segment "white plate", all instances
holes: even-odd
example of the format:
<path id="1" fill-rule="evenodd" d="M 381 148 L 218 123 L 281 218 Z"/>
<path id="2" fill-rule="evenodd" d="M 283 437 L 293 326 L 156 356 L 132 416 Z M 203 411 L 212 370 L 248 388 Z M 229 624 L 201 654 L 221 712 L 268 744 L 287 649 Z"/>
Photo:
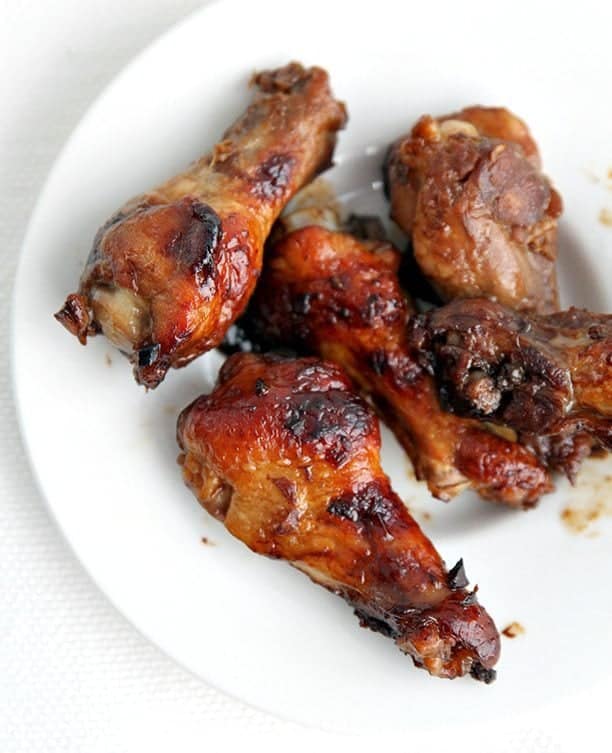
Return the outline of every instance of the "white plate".
<path id="1" fill-rule="evenodd" d="M 83 350 L 51 317 L 76 283 L 96 229 L 126 198 L 155 184 L 210 147 L 248 101 L 246 82 L 253 69 L 297 59 L 329 68 L 335 92 L 347 102 L 351 120 L 337 147 L 340 164 L 334 178 L 355 207 L 383 208 L 381 194 L 372 188 L 383 147 L 424 112 L 443 113 L 473 102 L 507 105 L 527 119 L 542 148 L 545 166 L 565 197 L 560 264 L 564 301 L 611 311 L 612 231 L 597 222 L 599 211 L 611 197 L 588 171 L 604 176 L 612 164 L 609 41 L 610 20 L 582 4 L 574 16 L 557 16 L 554 31 L 544 5 L 532 4 L 528 16 L 508 10 L 495 17 L 486 3 L 421 3 L 399 15 L 399 4 L 380 0 L 369 6 L 312 1 L 304 13 L 262 0 L 216 4 L 190 17 L 141 54 L 96 102 L 69 140 L 48 181 L 27 234 L 16 284 L 14 318 L 14 375 L 23 431 L 40 486 L 59 524 L 81 561 L 113 602 L 146 635 L 194 673 L 239 698 L 292 719 L 336 729 L 427 729 L 440 724 L 440 708 L 447 726 L 484 719 L 515 714 L 600 679 L 612 666 L 609 528 L 601 521 L 599 538 L 571 535 L 560 522 L 560 511 L 573 497 L 592 494 L 588 473 L 576 492 L 560 481 L 558 493 L 527 514 L 511 512 L 465 496 L 447 506 L 430 499 L 408 476 L 409 463 L 386 435 L 384 465 L 411 507 L 432 514 L 424 526 L 450 565 L 461 555 L 484 603 L 501 627 L 516 619 L 526 627 L 526 635 L 504 642 L 497 683 L 489 687 L 467 680 L 450 683 L 429 678 L 381 636 L 360 628 L 347 605 L 287 566 L 255 556 L 204 513 L 183 485 L 175 460 L 174 424 L 179 409 L 210 385 L 221 358 L 213 353 L 170 377 L 150 395 L 134 384 L 128 364 L 99 337 Z M 592 463 L 591 475 L 603 472 L 603 464 Z"/>

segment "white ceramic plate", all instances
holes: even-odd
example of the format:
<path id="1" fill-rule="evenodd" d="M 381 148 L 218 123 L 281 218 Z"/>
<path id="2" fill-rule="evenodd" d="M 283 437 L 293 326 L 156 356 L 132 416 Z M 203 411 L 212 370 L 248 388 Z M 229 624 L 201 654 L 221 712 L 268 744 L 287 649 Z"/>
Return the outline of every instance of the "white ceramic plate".
<path id="1" fill-rule="evenodd" d="M 610 529 L 604 520 L 593 524 L 583 536 L 571 535 L 560 521 L 560 511 L 571 501 L 588 504 L 606 489 L 592 480 L 605 472 L 605 463 L 591 463 L 576 491 L 560 481 L 558 493 L 527 514 L 508 511 L 466 496 L 447 506 L 431 499 L 409 476 L 409 463 L 387 434 L 383 463 L 418 518 L 425 509 L 432 517 L 422 524 L 450 565 L 463 555 L 468 573 L 500 628 L 517 619 L 527 633 L 504 644 L 497 682 L 489 688 L 468 679 L 451 683 L 429 678 L 381 636 L 360 628 L 349 607 L 286 565 L 255 556 L 204 513 L 183 485 L 175 460 L 174 422 L 181 407 L 210 386 L 221 358 L 215 352 L 170 377 L 150 395 L 134 384 L 128 364 L 99 337 L 83 350 L 51 316 L 75 286 L 96 228 L 127 198 L 155 184 L 210 147 L 248 101 L 246 83 L 252 70 L 296 59 L 327 67 L 336 93 L 348 103 L 350 120 L 337 149 L 339 166 L 331 175 L 349 206 L 386 212 L 376 181 L 383 147 L 424 112 L 441 113 L 475 102 L 507 105 L 527 119 L 542 148 L 545 167 L 565 197 L 560 265 L 564 301 L 612 311 L 612 230 L 598 223 L 599 211 L 612 200 L 604 180 L 612 161 L 609 38 L 610 19 L 582 4 L 574 15 L 557 16 L 553 27 L 544 5 L 532 4 L 528 16 L 508 9 L 493 15 L 490 3 L 424 2 L 400 12 L 400 4 L 379 0 L 373 5 L 309 2 L 307 11 L 262 1 L 218 3 L 194 15 L 142 53 L 95 103 L 69 140 L 48 181 L 27 234 L 16 284 L 14 318 L 14 375 L 23 431 L 40 487 L 59 524 L 81 561 L 119 609 L 167 653 L 208 681 L 239 698 L 292 719 L 336 729 L 427 729 L 440 724 L 440 709 L 446 725 L 513 715 L 599 679 L 612 666 Z"/>

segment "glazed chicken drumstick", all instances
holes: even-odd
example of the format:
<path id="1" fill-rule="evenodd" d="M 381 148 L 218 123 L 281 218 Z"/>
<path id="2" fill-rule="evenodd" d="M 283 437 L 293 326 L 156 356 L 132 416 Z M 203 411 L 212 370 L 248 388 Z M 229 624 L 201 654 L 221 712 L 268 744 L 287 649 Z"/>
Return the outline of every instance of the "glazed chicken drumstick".
<path id="1" fill-rule="evenodd" d="M 436 376 L 446 404 L 458 413 L 504 424 L 516 431 L 521 441 L 533 447 L 544 461 L 553 468 L 562 470 L 573 480 L 583 458 L 596 448 L 612 451 L 612 316 L 574 309 L 543 316 L 521 314 L 488 300 L 474 299 L 453 302 L 412 319 L 409 328 L 409 339 L 422 363 Z"/>
<path id="2" fill-rule="evenodd" d="M 525 124 L 508 110 L 500 108 L 471 107 L 436 119 L 429 116 L 422 117 L 408 135 L 392 144 L 385 166 L 385 180 L 391 203 L 391 216 L 411 239 L 415 261 L 443 301 L 459 298 L 486 297 L 520 310 L 550 313 L 558 308 L 558 300 L 555 261 L 557 219 L 561 212 L 561 199 L 541 172 L 538 149 Z"/>
<path id="3" fill-rule="evenodd" d="M 319 355 L 342 365 L 360 388 L 373 402 L 412 460 L 417 477 L 425 480 L 434 496 L 446 501 L 470 485 L 485 497 L 514 506 L 532 506 L 550 487 L 548 474 L 533 454 L 520 445 L 486 430 L 477 421 L 456 417 L 441 408 L 433 379 L 409 352 L 406 334 L 406 321 L 412 310 L 398 283 L 397 274 L 400 254 L 387 243 L 362 241 L 346 233 L 336 232 L 317 226 L 307 226 L 290 233 L 267 250 L 264 271 L 245 321 L 255 340 L 269 347 L 283 345 Z"/>
<path id="4" fill-rule="evenodd" d="M 380 437 L 377 419 L 367 405 L 351 391 L 349 380 L 338 366 L 315 359 L 286 359 L 273 355 L 237 354 L 226 360 L 213 393 L 195 400 L 178 418 L 178 435 L 185 481 L 208 512 L 223 522 L 228 530 L 255 552 L 290 562 L 314 581 L 343 597 L 355 610 L 361 624 L 394 639 L 399 648 L 435 676 L 452 678 L 469 673 L 485 683 L 493 680 L 500 647 L 498 631 L 473 592 L 469 592 L 461 563 L 450 571 L 393 490 L 379 463 Z"/>
<path id="5" fill-rule="evenodd" d="M 330 165 L 337 130 L 343 127 L 346 118 L 344 106 L 332 97 L 326 71 L 293 63 L 282 68 L 257 74 L 253 80 L 258 90 L 253 103 L 210 152 L 184 171 L 150 192 L 131 200 L 98 231 L 77 293 L 70 295 L 55 317 L 85 345 L 87 337 L 101 332 L 133 362 L 136 380 L 150 389 L 159 385 L 170 367 L 180 367 L 218 344 L 233 321 L 243 311 L 261 269 L 263 246 L 272 224 L 292 195 L 317 173 Z"/>

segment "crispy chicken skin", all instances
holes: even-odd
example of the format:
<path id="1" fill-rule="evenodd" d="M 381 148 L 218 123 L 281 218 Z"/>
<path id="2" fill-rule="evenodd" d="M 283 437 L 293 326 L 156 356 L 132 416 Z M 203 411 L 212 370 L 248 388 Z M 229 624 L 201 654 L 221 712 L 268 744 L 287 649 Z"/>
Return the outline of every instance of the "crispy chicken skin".
<path id="1" fill-rule="evenodd" d="M 426 115 L 418 121 L 409 135 L 400 138 L 391 146 L 385 165 L 385 180 L 391 203 L 391 216 L 411 239 L 415 261 L 443 301 L 459 298 L 486 297 L 517 309 L 547 314 L 558 309 L 558 298 L 555 263 L 556 252 L 557 219 L 562 209 L 561 198 L 540 170 L 540 160 L 537 148 L 524 122 L 503 108 L 470 107 L 459 112 L 436 119 Z"/>
<path id="2" fill-rule="evenodd" d="M 180 367 L 218 344 L 246 304 L 260 272 L 264 242 L 276 217 L 297 190 L 331 162 L 337 131 L 346 123 L 345 107 L 332 97 L 327 73 L 318 67 L 306 69 L 294 62 L 282 68 L 256 74 L 253 81 L 258 89 L 253 102 L 211 151 L 183 172 L 152 191 L 131 200 L 97 232 L 77 293 L 70 295 L 55 317 L 85 345 L 87 337 L 101 332 L 132 360 L 136 380 L 150 389 L 159 385 L 170 367 Z"/>
<path id="3" fill-rule="evenodd" d="M 532 446 L 548 465 L 564 471 L 573 479 L 583 458 L 596 448 L 612 450 L 612 316 L 575 309 L 542 316 L 521 314 L 483 298 L 453 302 L 412 319 L 409 328 L 410 343 L 420 360 L 437 379 L 446 404 L 458 413 L 501 423 L 516 431 L 521 441 Z"/>
<path id="4" fill-rule="evenodd" d="M 418 478 L 424 479 L 435 496 L 446 501 L 470 486 L 486 497 L 514 506 L 532 506 L 550 487 L 549 476 L 532 453 L 520 445 L 488 431 L 475 421 L 454 416 L 441 408 L 434 382 L 409 351 L 406 333 L 406 322 L 412 308 L 400 288 L 397 277 L 400 254 L 387 243 L 363 241 L 348 234 L 312 226 L 296 230 L 268 248 L 263 275 L 247 315 L 247 324 L 256 339 L 270 346 L 290 346 L 341 364 L 375 405 L 411 458 Z"/>
<path id="5" fill-rule="evenodd" d="M 435 676 L 453 678 L 467 673 L 490 683 L 500 650 L 498 632 L 486 611 L 478 604 L 475 592 L 469 592 L 461 563 L 448 573 L 438 553 L 392 489 L 379 461 L 380 439 L 377 419 L 367 405 L 351 391 L 349 380 L 340 367 L 314 359 L 287 359 L 273 355 L 237 354 L 226 360 L 213 393 L 195 400 L 178 418 L 178 438 L 185 481 L 208 512 L 222 521 L 230 532 L 255 552 L 290 562 L 313 580 L 344 598 L 354 609 L 362 624 L 393 638 L 400 649 Z"/>

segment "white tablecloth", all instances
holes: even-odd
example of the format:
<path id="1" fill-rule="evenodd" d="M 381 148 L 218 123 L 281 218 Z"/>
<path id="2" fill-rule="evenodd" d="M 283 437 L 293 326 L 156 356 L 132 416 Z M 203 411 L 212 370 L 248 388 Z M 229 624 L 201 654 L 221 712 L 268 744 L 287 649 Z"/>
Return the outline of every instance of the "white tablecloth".
<path id="1" fill-rule="evenodd" d="M 305 735 L 297 727 L 252 709 L 216 691 L 181 669 L 143 638 L 109 604 L 77 562 L 51 520 L 32 479 L 19 438 L 11 392 L 9 369 L 9 314 L 13 275 L 27 221 L 50 165 L 86 108 L 129 59 L 163 30 L 201 4 L 194 0 L 56 0 L 52 3 L 14 0 L 3 4 L 0 34 L 0 381 L 0 749 L 1 753 L 69 751 L 186 751 L 206 749 L 221 730 L 229 736 L 268 732 L 278 739 L 290 734 L 294 742 Z M 604 736 L 609 693 L 592 698 L 583 697 L 516 721 L 511 732 L 500 739 L 493 734 L 472 741 L 471 751 L 532 751 L 536 753 L 607 749 Z M 404 744 L 422 753 L 426 750 L 406 733 Z M 431 734 L 427 751 L 447 748 Z"/>

